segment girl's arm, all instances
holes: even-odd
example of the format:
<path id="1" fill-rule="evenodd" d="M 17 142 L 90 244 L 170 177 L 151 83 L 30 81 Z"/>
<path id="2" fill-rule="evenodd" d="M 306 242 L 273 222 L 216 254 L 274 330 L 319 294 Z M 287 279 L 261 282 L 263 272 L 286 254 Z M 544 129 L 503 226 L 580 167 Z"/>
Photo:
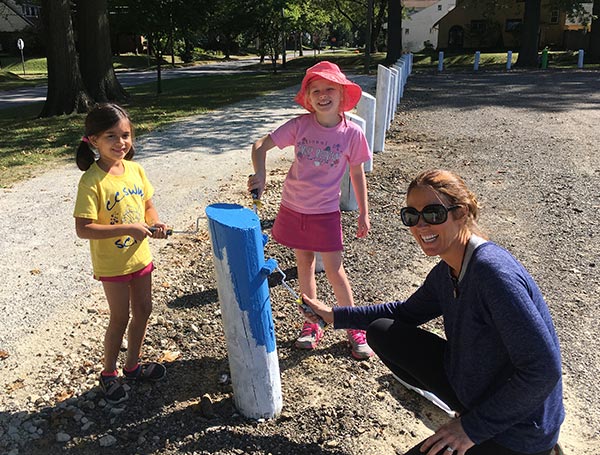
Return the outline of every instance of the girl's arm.
<path id="1" fill-rule="evenodd" d="M 254 174 L 248 178 L 248 190 L 251 191 L 257 188 L 259 199 L 263 192 L 266 184 L 266 152 L 276 146 L 270 135 L 266 135 L 254 143 L 252 147 L 252 161 L 254 172 Z"/>
<path id="2" fill-rule="evenodd" d="M 96 223 L 94 220 L 75 217 L 76 227 L 76 232 L 78 237 L 84 239 L 92 239 L 97 240 L 123 236 L 128 235 L 139 241 L 152 234 L 145 223 L 124 224 L 106 225 Z"/>
<path id="3" fill-rule="evenodd" d="M 166 238 L 166 232 L 167 226 L 159 221 L 159 217 L 151 198 L 145 202 L 145 223 L 143 222 L 128 224 L 119 224 L 109 225 L 99 224 L 91 219 L 75 217 L 77 236 L 83 239 L 104 239 L 128 235 L 139 241 L 149 236 L 156 238 Z M 154 233 L 149 230 L 149 226 L 157 228 Z"/>
<path id="4" fill-rule="evenodd" d="M 167 238 L 167 226 L 159 221 L 159 216 L 157 211 L 151 199 L 148 199 L 145 203 L 145 217 L 146 223 L 151 226 L 157 229 L 150 235 L 154 238 Z"/>
<path id="5" fill-rule="evenodd" d="M 365 176 L 363 164 L 362 163 L 358 165 L 350 165 L 350 176 L 357 202 L 359 209 L 359 213 L 357 233 L 357 237 L 361 238 L 367 236 L 370 229 L 370 223 L 367 190 L 366 176 Z"/>

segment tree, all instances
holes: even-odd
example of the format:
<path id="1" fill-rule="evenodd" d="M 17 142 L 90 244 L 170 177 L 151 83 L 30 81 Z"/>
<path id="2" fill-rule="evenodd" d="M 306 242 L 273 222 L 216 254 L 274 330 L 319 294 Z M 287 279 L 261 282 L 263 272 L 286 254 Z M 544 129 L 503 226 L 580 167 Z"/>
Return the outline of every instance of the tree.
<path id="1" fill-rule="evenodd" d="M 57 115 L 86 112 L 92 104 L 92 100 L 86 90 L 81 77 L 78 56 L 76 51 L 69 0 L 42 0 L 42 17 L 43 27 L 47 49 L 48 85 L 46 101 L 41 113 L 40 117 L 48 117 Z"/>
<path id="2" fill-rule="evenodd" d="M 525 5 L 521 35 L 521 46 L 515 66 L 524 67 L 538 67 L 538 61 L 539 30 L 541 9 L 541 0 L 525 0 Z"/>
<path id="3" fill-rule="evenodd" d="M 400 0 L 388 0 L 388 25 L 387 48 L 387 53 L 385 61 L 386 65 L 392 65 L 402 56 L 402 36 L 401 32 L 402 28 L 402 6 Z"/>
<path id="4" fill-rule="evenodd" d="M 590 39 L 589 53 L 592 58 L 596 59 L 600 59 L 600 0 L 594 0 L 592 12 L 593 17 L 592 21 Z"/>
<path id="5" fill-rule="evenodd" d="M 78 0 L 76 4 L 76 19 L 77 41 L 81 74 L 83 82 L 89 94 L 96 102 L 117 101 L 123 101 L 127 99 L 128 95 L 117 79 L 113 67 L 110 34 L 107 9 L 107 0 Z"/>

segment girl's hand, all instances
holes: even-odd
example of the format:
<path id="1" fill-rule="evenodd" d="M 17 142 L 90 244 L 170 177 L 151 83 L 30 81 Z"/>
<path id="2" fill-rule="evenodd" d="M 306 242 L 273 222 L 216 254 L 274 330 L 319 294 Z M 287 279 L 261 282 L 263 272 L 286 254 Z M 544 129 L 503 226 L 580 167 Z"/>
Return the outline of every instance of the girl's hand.
<path id="1" fill-rule="evenodd" d="M 129 225 L 129 235 L 135 239 L 135 240 L 140 241 L 144 240 L 147 236 L 151 236 L 152 234 L 148 227 L 145 223 L 134 223 Z"/>
<path id="2" fill-rule="evenodd" d="M 249 193 L 253 190 L 258 190 L 258 200 L 262 196 L 266 183 L 266 176 L 260 173 L 256 173 L 249 176 L 247 185 Z"/>
<path id="3" fill-rule="evenodd" d="M 357 235 L 358 238 L 365 238 L 370 230 L 370 220 L 368 214 L 359 214 L 358 220 Z"/>
<path id="4" fill-rule="evenodd" d="M 316 299 L 312 299 L 308 298 L 305 294 L 302 294 L 302 298 L 305 303 L 313 310 L 316 315 L 305 312 L 301 310 L 306 319 L 313 323 L 318 323 L 318 319 L 317 315 L 327 323 L 332 325 L 334 321 L 334 317 L 332 308 Z"/>
<path id="5" fill-rule="evenodd" d="M 425 440 L 419 451 L 423 453 L 427 453 L 427 455 L 434 455 L 446 450 L 449 455 L 455 454 L 460 455 L 464 455 L 466 451 L 475 445 L 465 432 L 461 424 L 461 420 L 458 418 L 450 421 L 439 428 L 434 435 Z M 453 449 L 452 453 L 449 448 Z"/>
<path id="6" fill-rule="evenodd" d="M 167 238 L 167 225 L 163 223 L 159 222 L 157 222 L 152 225 L 151 236 L 153 238 L 157 238 L 162 239 Z"/>

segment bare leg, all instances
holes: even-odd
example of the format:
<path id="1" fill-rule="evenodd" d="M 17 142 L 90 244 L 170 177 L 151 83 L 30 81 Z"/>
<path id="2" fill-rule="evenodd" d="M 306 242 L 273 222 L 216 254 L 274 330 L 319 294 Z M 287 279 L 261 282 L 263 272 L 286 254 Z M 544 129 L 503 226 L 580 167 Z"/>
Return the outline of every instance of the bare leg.
<path id="1" fill-rule="evenodd" d="M 110 313 L 109 324 L 106 331 L 104 339 L 104 371 L 109 372 L 116 370 L 118 355 L 124 333 L 126 329 L 129 318 L 129 283 L 125 282 L 103 282 L 104 291 L 108 302 Z"/>
<path id="2" fill-rule="evenodd" d="M 336 252 L 327 252 L 321 253 L 327 277 L 333 289 L 338 304 L 342 306 L 354 306 L 353 296 L 350 284 L 344 269 L 342 262 L 342 254 L 341 250 Z"/>
<path id="3" fill-rule="evenodd" d="M 317 298 L 317 292 L 315 274 L 315 253 L 311 251 L 296 249 L 295 251 L 297 266 L 300 294 L 304 293 L 310 298 Z"/>
<path id="4" fill-rule="evenodd" d="M 134 279 L 129 283 L 130 298 L 132 318 L 129 324 L 128 333 L 128 347 L 125 368 L 129 370 L 136 366 L 140 357 L 142 344 L 145 337 L 148 320 L 152 310 L 151 282 L 151 273 Z"/>

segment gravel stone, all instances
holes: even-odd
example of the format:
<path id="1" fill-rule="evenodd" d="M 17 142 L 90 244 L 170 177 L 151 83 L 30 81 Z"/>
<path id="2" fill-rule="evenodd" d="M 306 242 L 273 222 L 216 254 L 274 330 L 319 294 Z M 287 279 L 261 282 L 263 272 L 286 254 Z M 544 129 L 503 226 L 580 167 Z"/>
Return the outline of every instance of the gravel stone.
<path id="1" fill-rule="evenodd" d="M 359 363 L 350 357 L 344 333 L 328 329 L 316 352 L 302 352 L 292 348 L 302 322 L 290 295 L 275 276 L 269 279 L 284 402 L 282 416 L 259 423 L 245 418 L 235 410 L 209 236 L 203 214 L 204 205 L 218 201 L 251 205 L 244 183 L 250 170 L 250 142 L 300 111 L 291 102 L 297 87 L 199 117 L 141 138 L 139 158 L 157 190 L 155 202 L 163 219 L 177 228 L 193 229 L 199 216 L 199 231 L 151 243 L 155 259 L 154 307 L 142 356 L 153 361 L 179 353 L 167 363 L 167 379 L 152 385 L 133 384 L 119 414 L 103 400 L 97 381 L 108 314 L 101 286 L 91 278 L 87 243 L 75 237 L 71 215 L 79 172 L 70 165 L 51 170 L 34 179 L 0 191 L 0 212 L 9 214 L 10 222 L 0 226 L 1 319 L 0 349 L 10 354 L 0 362 L 3 372 L 0 385 L 0 453 L 42 455 L 65 449 L 72 455 L 104 453 L 201 454 L 385 455 L 405 452 L 448 418 L 445 413 L 400 385 L 377 358 Z M 597 221 L 600 217 L 600 129 L 600 79 L 596 70 L 511 72 L 415 73 L 409 79 L 403 100 L 388 132 L 384 152 L 377 154 L 368 180 L 372 230 L 367 239 L 355 239 L 357 213 L 344 211 L 345 265 L 358 305 L 371 304 L 405 298 L 420 285 L 437 259 L 425 257 L 399 220 L 409 179 L 422 170 L 434 167 L 451 169 L 463 176 L 482 202 L 481 225 L 494 241 L 507 248 L 529 269 L 545 295 L 561 341 L 567 417 L 560 438 L 566 454 L 593 455 L 600 453 L 600 348 L 597 337 L 600 332 L 598 259 L 600 255 Z M 278 206 L 282 183 L 290 163 L 289 150 L 270 152 L 268 186 L 260 213 L 263 231 L 269 234 Z M 298 285 L 292 252 L 271 241 L 265 246 L 265 258 L 276 258 L 294 289 Z M 319 298 L 333 304 L 333 294 L 323 273 L 317 275 Z M 361 84 L 374 95 L 374 76 L 363 77 Z M 441 320 L 427 324 L 428 329 L 442 334 Z M 202 397 L 209 397 L 211 405 L 202 412 Z M 58 434 L 70 435 L 68 440 L 57 442 Z"/>

